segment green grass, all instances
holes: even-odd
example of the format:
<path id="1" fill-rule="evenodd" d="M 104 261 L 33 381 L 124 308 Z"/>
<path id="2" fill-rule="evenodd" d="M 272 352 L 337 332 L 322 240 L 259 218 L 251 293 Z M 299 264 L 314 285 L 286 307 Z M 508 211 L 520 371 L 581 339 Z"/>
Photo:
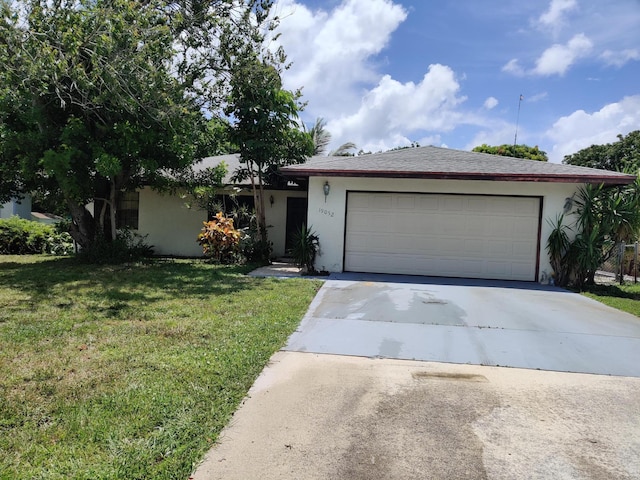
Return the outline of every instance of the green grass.
<path id="1" fill-rule="evenodd" d="M 635 284 L 631 283 L 623 285 L 598 285 L 587 287 L 587 289 L 583 294 L 600 302 L 615 308 L 640 317 L 640 284 Z"/>
<path id="2" fill-rule="evenodd" d="M 247 267 L 216 266 L 200 261 L 156 260 L 143 264 L 116 266 L 81 265 L 68 258 L 0 256 L 0 479 L 186 479 L 222 429 L 274 351 L 281 347 L 297 326 L 320 284 L 306 279 L 283 280 L 246 278 Z"/>

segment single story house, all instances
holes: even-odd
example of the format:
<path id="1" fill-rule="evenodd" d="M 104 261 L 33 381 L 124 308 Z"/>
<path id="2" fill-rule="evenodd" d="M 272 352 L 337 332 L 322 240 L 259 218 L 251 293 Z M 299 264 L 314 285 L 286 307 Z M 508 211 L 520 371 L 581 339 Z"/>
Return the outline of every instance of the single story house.
<path id="1" fill-rule="evenodd" d="M 133 192 L 128 192 L 121 196 L 118 207 L 118 228 L 126 226 L 142 235 L 146 235 L 146 242 L 153 246 L 155 254 L 185 257 L 202 256 L 202 248 L 197 242 L 197 237 L 206 221 L 216 214 L 198 207 L 188 195 L 172 195 L 158 192 L 148 187 Z M 307 209 L 306 186 L 300 186 L 291 183 L 279 188 L 270 188 L 265 190 L 265 214 L 269 240 L 273 243 L 273 254 L 278 257 L 283 256 L 292 239 L 293 234 L 306 220 Z M 225 186 L 220 191 L 220 201 L 229 204 L 229 195 L 233 195 L 240 204 L 253 208 L 253 197 L 251 184 L 236 184 L 230 179 L 240 165 L 239 156 L 234 154 L 206 158 L 192 167 L 197 171 L 216 166 L 223 161 L 227 167 L 227 174 L 223 182 Z"/>
<path id="2" fill-rule="evenodd" d="M 434 147 L 418 147 L 354 157 L 315 157 L 304 164 L 283 167 L 280 172 L 294 180 L 308 180 L 308 224 L 319 237 L 320 248 L 315 268 L 332 272 L 346 271 L 536 281 L 549 276 L 552 272 L 545 244 L 552 229 L 551 223 L 561 214 L 572 211 L 574 194 L 585 184 L 619 185 L 632 183 L 636 177 L 615 172 Z"/>

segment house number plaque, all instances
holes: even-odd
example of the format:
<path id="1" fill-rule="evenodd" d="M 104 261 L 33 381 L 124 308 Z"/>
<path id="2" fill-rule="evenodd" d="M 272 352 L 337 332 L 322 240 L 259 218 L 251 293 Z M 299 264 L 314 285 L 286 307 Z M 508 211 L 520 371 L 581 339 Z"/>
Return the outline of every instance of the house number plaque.
<path id="1" fill-rule="evenodd" d="M 335 212 L 326 209 L 320 208 L 319 207 L 319 212 L 324 215 L 331 217 L 334 217 L 335 213 Z"/>

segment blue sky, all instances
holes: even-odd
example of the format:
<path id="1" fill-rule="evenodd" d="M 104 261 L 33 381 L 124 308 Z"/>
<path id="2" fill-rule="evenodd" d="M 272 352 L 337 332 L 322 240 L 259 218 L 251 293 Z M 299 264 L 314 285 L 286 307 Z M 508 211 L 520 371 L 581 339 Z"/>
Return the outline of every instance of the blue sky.
<path id="1" fill-rule="evenodd" d="M 536 145 L 548 153 L 551 161 L 560 162 L 564 156 L 592 144 L 614 142 L 617 134 L 640 129 L 640 0 L 545 0 L 526 2 L 519 0 L 464 0 L 446 1 L 418 0 L 279 0 L 273 11 L 280 17 L 279 38 L 272 43 L 283 46 L 293 66 L 283 74 L 287 89 L 303 88 L 303 98 L 308 104 L 301 117 L 308 126 L 318 117 L 324 118 L 333 137 L 333 147 L 350 140 L 366 151 L 384 150 L 416 141 L 422 145 L 433 145 L 468 150 L 481 143 L 498 144 L 514 142 L 519 101 L 522 93 L 517 142 Z"/>

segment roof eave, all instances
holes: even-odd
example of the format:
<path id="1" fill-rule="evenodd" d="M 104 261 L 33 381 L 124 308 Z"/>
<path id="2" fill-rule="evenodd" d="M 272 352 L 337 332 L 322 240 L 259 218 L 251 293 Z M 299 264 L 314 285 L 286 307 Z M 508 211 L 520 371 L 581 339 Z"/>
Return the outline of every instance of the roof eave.
<path id="1" fill-rule="evenodd" d="M 636 177 L 632 175 L 613 176 L 609 175 L 582 175 L 578 176 L 566 174 L 525 174 L 503 173 L 455 172 L 420 172 L 360 170 L 333 170 L 297 169 L 282 169 L 281 173 L 288 176 L 299 177 L 310 177 L 314 176 L 335 177 L 403 178 L 412 179 L 433 179 L 466 180 L 505 181 L 528 182 L 557 183 L 580 183 L 614 185 L 622 185 L 634 183 Z"/>

